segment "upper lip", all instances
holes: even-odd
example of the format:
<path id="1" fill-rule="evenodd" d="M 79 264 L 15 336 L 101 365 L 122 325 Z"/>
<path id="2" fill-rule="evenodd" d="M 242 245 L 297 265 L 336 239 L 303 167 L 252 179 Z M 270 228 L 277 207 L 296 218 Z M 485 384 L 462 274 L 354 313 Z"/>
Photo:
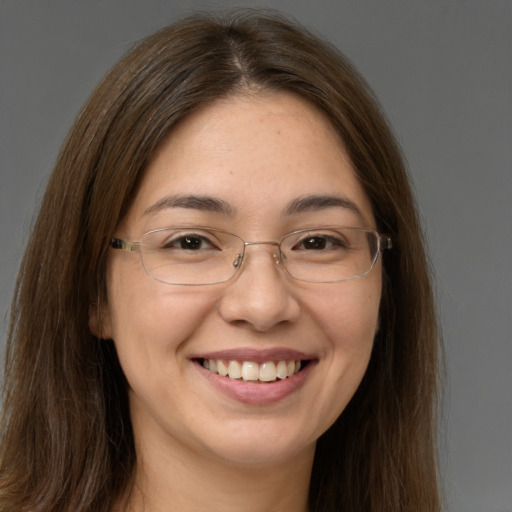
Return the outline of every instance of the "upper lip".
<path id="1" fill-rule="evenodd" d="M 282 347 L 265 349 L 256 349 L 248 347 L 220 350 L 216 351 L 201 353 L 192 357 L 192 359 L 229 360 L 244 361 L 249 361 L 259 363 L 270 361 L 312 360 L 317 358 L 316 356 L 292 349 Z"/>

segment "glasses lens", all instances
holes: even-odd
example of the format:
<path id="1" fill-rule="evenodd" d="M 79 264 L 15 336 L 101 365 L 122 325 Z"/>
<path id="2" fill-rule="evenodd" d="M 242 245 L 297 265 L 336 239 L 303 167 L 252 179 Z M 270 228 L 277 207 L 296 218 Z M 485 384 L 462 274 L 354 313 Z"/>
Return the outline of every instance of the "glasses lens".
<path id="1" fill-rule="evenodd" d="M 172 284 L 211 284 L 225 281 L 229 279 L 237 272 L 239 257 L 243 254 L 244 246 L 243 240 L 236 236 L 219 230 L 207 229 L 195 227 L 173 228 L 156 230 L 146 233 L 141 239 L 141 251 L 143 264 L 147 273 L 156 280 Z"/>
<path id="2" fill-rule="evenodd" d="M 283 238 L 281 245 L 284 265 L 289 274 L 296 279 L 313 282 L 334 282 L 348 280 L 366 275 L 372 268 L 377 258 L 379 249 L 378 234 L 371 230 L 356 228 L 317 228 L 319 229 L 304 230 L 290 234 Z"/>

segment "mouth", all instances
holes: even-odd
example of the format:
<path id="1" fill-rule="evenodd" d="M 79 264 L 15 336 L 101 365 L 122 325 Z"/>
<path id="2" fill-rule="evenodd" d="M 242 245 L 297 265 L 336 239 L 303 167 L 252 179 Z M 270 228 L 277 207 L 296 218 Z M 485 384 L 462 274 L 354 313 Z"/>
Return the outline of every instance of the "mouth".
<path id="1" fill-rule="evenodd" d="M 308 359 L 294 359 L 288 360 L 284 359 L 261 361 L 228 359 L 216 358 L 197 358 L 197 363 L 213 374 L 233 380 L 257 384 L 267 384 L 272 383 L 290 378 L 304 370 L 312 361 Z"/>
<path id="2" fill-rule="evenodd" d="M 247 347 L 236 348 L 194 355 L 191 359 L 197 369 L 216 390 L 228 397 L 244 404 L 261 406 L 268 405 L 282 401 L 298 392 L 310 378 L 319 361 L 315 354 L 309 354 L 287 348 L 277 348 L 260 350 Z"/>

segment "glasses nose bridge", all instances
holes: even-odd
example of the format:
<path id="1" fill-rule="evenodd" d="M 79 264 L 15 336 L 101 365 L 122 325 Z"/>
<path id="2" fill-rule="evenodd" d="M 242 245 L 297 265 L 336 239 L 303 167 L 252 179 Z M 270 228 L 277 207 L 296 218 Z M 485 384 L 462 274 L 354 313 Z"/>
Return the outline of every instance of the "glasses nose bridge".
<path id="1" fill-rule="evenodd" d="M 280 242 L 274 241 L 244 241 L 244 246 L 257 245 L 272 245 L 278 247 L 280 247 Z"/>
<path id="2" fill-rule="evenodd" d="M 281 251 L 281 246 L 280 242 L 274 241 L 244 241 L 244 257 L 246 252 L 245 249 L 250 246 L 259 245 L 266 245 L 275 247 L 277 250 L 273 254 L 274 259 L 276 264 L 280 264 L 282 260 Z"/>

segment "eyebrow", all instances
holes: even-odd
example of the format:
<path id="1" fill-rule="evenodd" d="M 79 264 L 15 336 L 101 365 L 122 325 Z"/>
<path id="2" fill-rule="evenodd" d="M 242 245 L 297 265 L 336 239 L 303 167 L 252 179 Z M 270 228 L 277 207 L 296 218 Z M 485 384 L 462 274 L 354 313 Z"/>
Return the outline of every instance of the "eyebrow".
<path id="1" fill-rule="evenodd" d="M 286 207 L 285 212 L 286 215 L 292 215 L 312 211 L 319 211 L 330 208 L 342 208 L 350 210 L 362 219 L 364 219 L 364 216 L 358 206 L 352 201 L 345 197 L 330 195 L 307 195 L 295 199 Z"/>
<path id="2" fill-rule="evenodd" d="M 151 215 L 170 208 L 182 208 L 217 213 L 232 216 L 236 215 L 236 208 L 227 202 L 221 199 L 208 196 L 184 195 L 172 195 L 162 198 L 145 210 L 145 215 Z M 284 210 L 284 214 L 288 216 L 313 211 L 321 211 L 330 208 L 342 208 L 347 209 L 353 212 L 364 221 L 364 217 L 356 203 L 344 197 L 331 195 L 307 195 L 296 198 L 289 203 Z"/>
<path id="3" fill-rule="evenodd" d="M 165 209 L 172 208 L 184 208 L 217 213 L 232 216 L 236 213 L 236 209 L 224 200 L 207 196 L 183 195 L 174 195 L 170 196 L 167 196 L 159 200 L 144 211 L 145 215 L 155 214 Z"/>

